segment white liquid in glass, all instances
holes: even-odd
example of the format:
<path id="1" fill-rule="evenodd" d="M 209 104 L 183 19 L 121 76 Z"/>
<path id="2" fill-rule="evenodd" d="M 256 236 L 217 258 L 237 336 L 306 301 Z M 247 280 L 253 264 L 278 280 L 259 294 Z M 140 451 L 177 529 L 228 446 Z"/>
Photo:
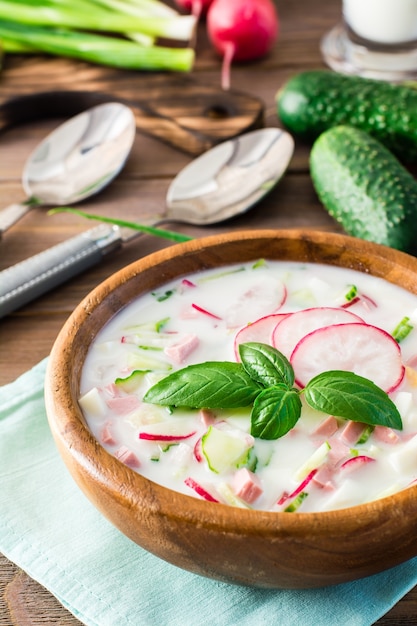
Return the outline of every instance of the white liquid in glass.
<path id="1" fill-rule="evenodd" d="M 417 0 L 343 0 L 343 12 L 345 20 L 349 27 L 360 37 L 373 42 L 391 45 L 408 43 L 417 40 Z"/>

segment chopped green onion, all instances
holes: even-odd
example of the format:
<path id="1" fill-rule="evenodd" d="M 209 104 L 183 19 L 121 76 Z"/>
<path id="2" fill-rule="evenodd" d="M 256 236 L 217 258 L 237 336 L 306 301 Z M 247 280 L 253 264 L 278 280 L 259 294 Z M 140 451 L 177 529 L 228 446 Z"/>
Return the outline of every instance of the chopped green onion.
<path id="1" fill-rule="evenodd" d="M 155 328 L 158 333 L 159 333 L 162 329 L 168 322 L 170 318 L 168 317 L 166 317 L 161 320 L 156 322 L 155 324 Z"/>
<path id="2" fill-rule="evenodd" d="M 345 295 L 345 300 L 349 302 L 354 299 L 357 295 L 357 288 L 355 285 L 351 285 L 349 290 Z"/>
<path id="3" fill-rule="evenodd" d="M 262 267 L 266 267 L 267 265 L 267 261 L 266 263 L 265 259 L 261 258 L 253 264 L 252 269 L 257 269 Z"/>
<path id="4" fill-rule="evenodd" d="M 409 317 L 405 316 L 399 323 L 396 327 L 392 333 L 393 338 L 399 343 L 408 336 L 409 333 L 413 330 L 414 326 L 409 321 Z"/>
<path id="5" fill-rule="evenodd" d="M 168 290 L 164 292 L 152 292 L 152 296 L 154 296 L 158 302 L 162 302 L 170 298 L 175 293 L 175 289 L 171 289 L 173 290 Z"/>

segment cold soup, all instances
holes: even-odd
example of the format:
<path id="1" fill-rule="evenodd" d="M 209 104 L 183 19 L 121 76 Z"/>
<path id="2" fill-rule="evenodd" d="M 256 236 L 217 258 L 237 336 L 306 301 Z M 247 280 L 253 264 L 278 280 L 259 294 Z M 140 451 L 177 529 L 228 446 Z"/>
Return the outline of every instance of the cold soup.
<path id="1" fill-rule="evenodd" d="M 417 477 L 417 296 L 386 281 L 357 271 L 325 265 L 261 260 L 184 276 L 151 293 L 139 296 L 104 327 L 92 344 L 83 367 L 79 403 L 94 437 L 115 457 L 150 480 L 188 495 L 233 506 L 291 513 L 338 509 L 374 500 L 407 488 Z"/>

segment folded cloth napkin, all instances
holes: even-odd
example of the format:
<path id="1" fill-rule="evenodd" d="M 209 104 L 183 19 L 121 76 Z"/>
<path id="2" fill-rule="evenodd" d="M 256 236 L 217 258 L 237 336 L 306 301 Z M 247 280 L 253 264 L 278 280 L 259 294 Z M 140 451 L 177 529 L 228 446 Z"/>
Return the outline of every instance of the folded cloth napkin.
<path id="1" fill-rule="evenodd" d="M 43 396 L 46 359 L 12 383 L 0 389 L 0 551 L 56 596 L 63 605 L 83 623 L 89 626 L 206 626 L 245 626 L 278 624 L 282 626 L 334 626 L 337 622 L 349 626 L 362 626 L 374 623 L 417 583 L 417 557 L 389 571 L 356 582 L 313 590 L 260 590 L 221 583 L 186 572 L 151 555 L 126 538 L 99 513 L 80 491 L 66 470 L 56 450 L 47 424 Z"/>

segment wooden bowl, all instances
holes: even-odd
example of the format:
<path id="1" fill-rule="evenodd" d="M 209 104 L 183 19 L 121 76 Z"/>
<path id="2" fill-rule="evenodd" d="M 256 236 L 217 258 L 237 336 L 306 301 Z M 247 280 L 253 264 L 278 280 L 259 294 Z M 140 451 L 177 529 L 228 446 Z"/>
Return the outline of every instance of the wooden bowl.
<path id="1" fill-rule="evenodd" d="M 417 555 L 417 485 L 389 497 L 347 509 L 327 512 L 294 514 L 246 510 L 201 500 L 174 492 L 141 476 L 109 454 L 89 432 L 77 402 L 81 372 L 88 348 L 98 332 L 117 312 L 140 294 L 150 291 L 179 276 L 204 269 L 261 258 L 323 263 L 351 268 L 381 277 L 417 294 L 417 259 L 387 248 L 341 235 L 298 230 L 278 231 L 267 230 L 217 235 L 173 246 L 137 261 L 108 278 L 80 303 L 57 338 L 50 357 L 46 382 L 46 404 L 49 423 L 58 448 L 75 481 L 97 508 L 118 528 L 140 546 L 171 563 L 197 574 L 228 582 L 267 588 L 310 588 L 345 582 L 382 571 Z"/>

